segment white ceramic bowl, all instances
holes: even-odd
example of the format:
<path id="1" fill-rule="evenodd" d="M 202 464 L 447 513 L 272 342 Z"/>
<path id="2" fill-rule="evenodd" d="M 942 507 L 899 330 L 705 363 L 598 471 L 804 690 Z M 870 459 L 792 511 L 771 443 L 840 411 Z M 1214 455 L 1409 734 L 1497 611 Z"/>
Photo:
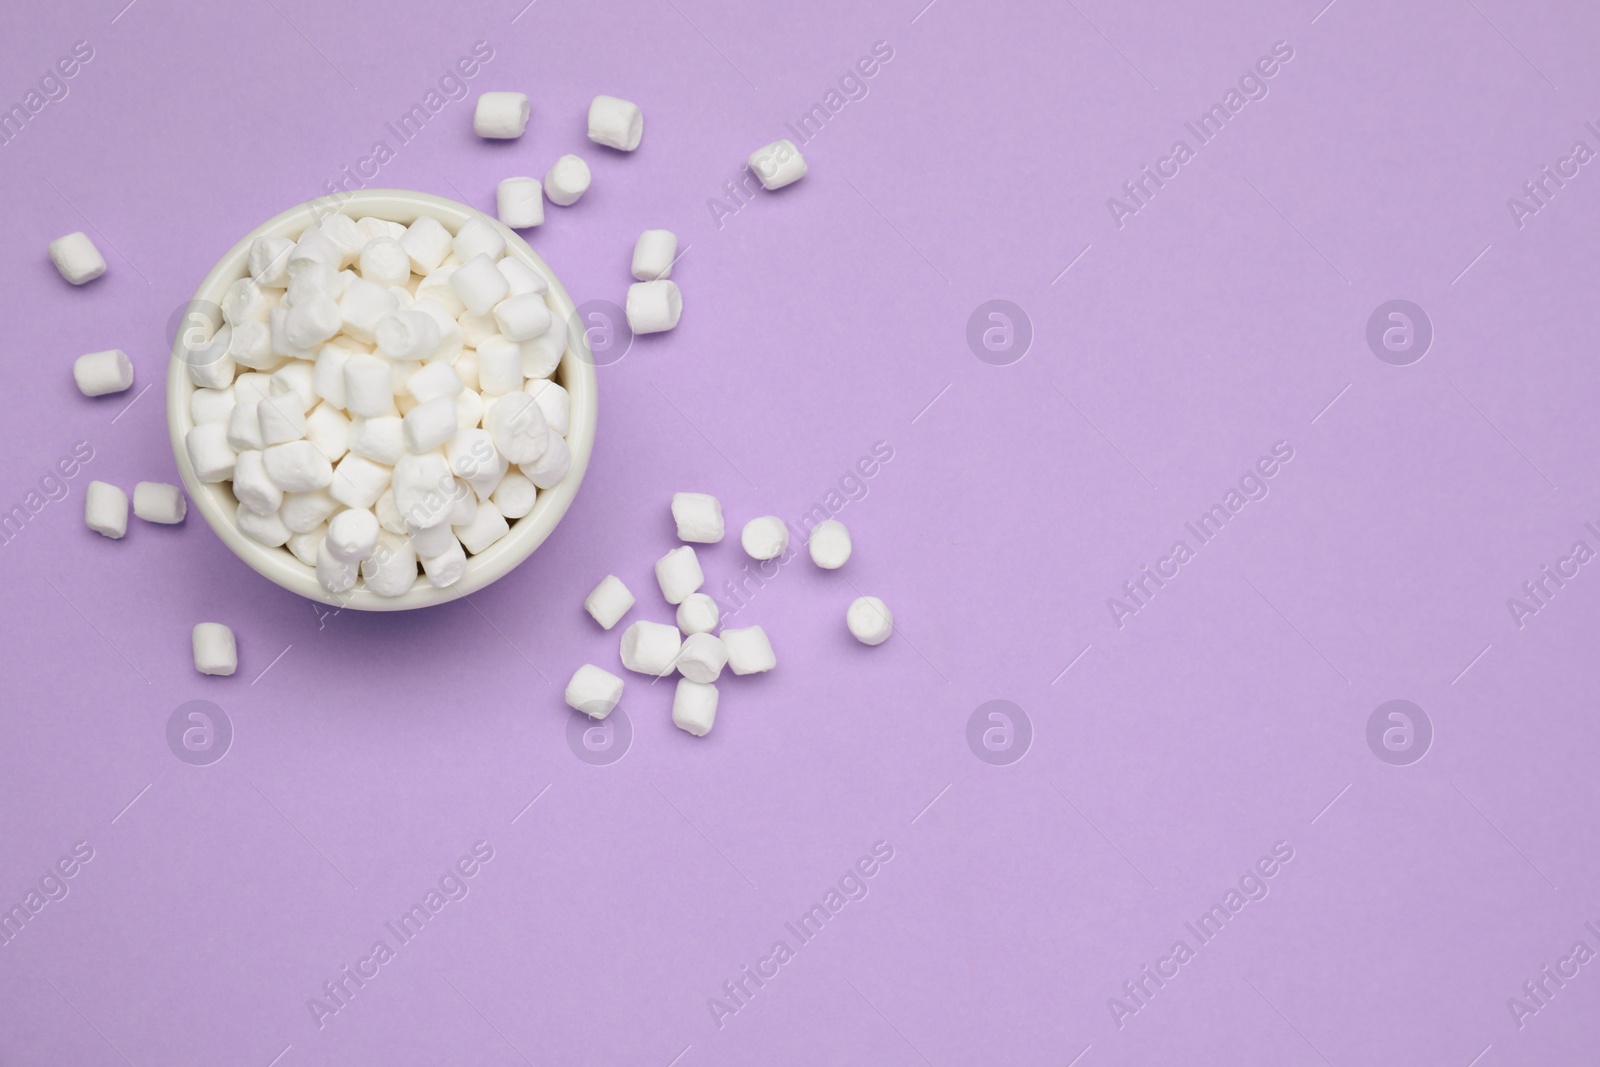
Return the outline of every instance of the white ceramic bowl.
<path id="1" fill-rule="evenodd" d="M 384 598 L 360 587 L 341 595 L 328 594 L 317 581 L 314 572 L 285 549 L 265 546 L 242 533 L 233 518 L 238 505 L 228 485 L 199 483 L 183 442 L 191 427 L 190 396 L 195 389 L 182 356 L 184 329 L 180 326 L 168 370 L 167 407 L 170 437 L 182 482 L 193 504 L 226 545 L 251 568 L 287 590 L 333 606 L 372 611 L 408 610 L 447 602 L 478 591 L 513 570 L 549 536 L 574 500 L 591 455 L 597 419 L 596 372 L 582 330 L 569 330 L 568 348 L 554 377 L 570 394 L 570 422 L 567 440 L 571 455 L 570 473 L 556 486 L 539 492 L 533 512 L 511 524 L 509 532 L 482 553 L 469 558 L 464 576 L 452 586 L 437 589 L 422 576 L 406 595 Z M 505 235 L 508 254 L 521 258 L 548 278 L 551 312 L 572 322 L 574 303 L 552 270 L 516 232 L 462 203 L 426 193 L 402 190 L 363 190 L 341 196 L 336 209 L 355 218 L 373 216 L 405 224 L 430 214 L 453 233 L 472 216 L 486 218 Z M 297 237 L 315 219 L 314 211 L 328 212 L 328 197 L 284 211 L 247 234 L 223 256 L 201 284 L 188 311 L 209 316 L 213 328 L 221 327 L 219 305 L 229 284 L 246 275 L 249 245 L 259 236 Z"/>

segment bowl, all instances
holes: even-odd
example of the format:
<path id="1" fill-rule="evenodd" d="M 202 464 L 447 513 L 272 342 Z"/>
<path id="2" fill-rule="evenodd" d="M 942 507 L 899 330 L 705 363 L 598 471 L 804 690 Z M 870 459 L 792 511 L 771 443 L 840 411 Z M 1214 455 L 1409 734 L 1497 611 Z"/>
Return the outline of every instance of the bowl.
<path id="1" fill-rule="evenodd" d="M 174 342 L 167 383 L 167 414 L 171 442 L 183 486 L 208 525 L 245 564 L 274 583 L 305 598 L 341 608 L 370 611 L 408 610 L 444 603 L 472 594 L 511 572 L 549 537 L 569 508 L 581 484 L 592 450 L 597 418 L 597 379 L 583 330 L 568 330 L 568 346 L 553 377 L 570 393 L 570 419 L 567 441 L 571 456 L 569 474 L 555 486 L 539 492 L 533 511 L 510 524 L 509 532 L 479 554 L 469 557 L 463 578 L 448 587 L 434 587 L 422 576 L 409 591 L 398 597 L 382 597 L 360 586 L 342 594 L 330 594 L 317 582 L 314 569 L 300 562 L 286 548 L 263 545 L 242 533 L 234 519 L 237 502 L 227 483 L 200 483 L 188 455 L 184 437 L 193 426 L 189 400 L 195 388 L 184 360 L 185 336 L 205 317 L 213 331 L 221 326 L 220 305 L 228 285 L 246 275 L 249 245 L 262 235 L 295 238 L 317 218 L 334 210 L 355 218 L 372 216 L 404 224 L 430 214 L 453 233 L 471 217 L 485 218 L 504 235 L 508 252 L 542 273 L 550 281 L 547 299 L 553 314 L 574 323 L 575 305 L 556 275 L 521 236 L 492 217 L 459 202 L 423 192 L 373 189 L 340 194 L 296 206 L 266 221 L 239 240 L 209 272 L 186 309 Z"/>

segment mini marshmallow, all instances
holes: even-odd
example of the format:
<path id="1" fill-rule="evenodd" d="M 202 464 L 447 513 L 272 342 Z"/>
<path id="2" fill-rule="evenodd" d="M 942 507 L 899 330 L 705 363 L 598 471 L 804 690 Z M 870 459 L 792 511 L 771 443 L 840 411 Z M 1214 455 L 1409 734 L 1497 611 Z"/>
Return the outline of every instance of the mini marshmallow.
<path id="1" fill-rule="evenodd" d="M 230 346 L 232 327 L 225 324 L 206 343 L 188 348 L 183 358 L 194 385 L 205 388 L 225 388 L 234 378 L 236 367 L 234 360 L 227 354 Z"/>
<path id="2" fill-rule="evenodd" d="M 459 317 L 466 309 L 450 284 L 450 279 L 456 267 L 441 267 L 425 276 L 416 286 L 415 295 L 417 300 L 430 299 L 436 301 L 453 317 Z"/>
<path id="3" fill-rule="evenodd" d="M 371 238 L 364 232 L 355 219 L 338 212 L 332 212 L 319 219 L 315 225 L 314 229 L 330 240 L 341 252 L 341 267 L 347 267 L 356 261 L 362 249 Z"/>
<path id="4" fill-rule="evenodd" d="M 517 343 L 498 334 L 480 343 L 476 350 L 476 363 L 480 389 L 483 393 L 498 396 L 522 390 L 524 380 L 522 347 Z"/>
<path id="5" fill-rule="evenodd" d="M 276 357 L 305 359 L 312 358 L 312 354 L 294 346 L 288 341 L 287 327 L 288 315 L 292 307 L 286 305 L 274 308 L 269 313 L 269 354 Z M 199 363 L 202 358 L 199 352 L 191 351 L 188 361 L 192 364 Z"/>
<path id="6" fill-rule="evenodd" d="M 410 260 L 411 269 L 419 275 L 428 275 L 437 270 L 451 250 L 452 235 L 439 221 L 431 216 L 423 215 L 411 224 L 399 241 Z"/>
<path id="7" fill-rule="evenodd" d="M 411 268 L 410 257 L 398 240 L 386 236 L 368 241 L 360 250 L 359 267 L 362 279 L 383 287 L 403 286 L 410 280 Z"/>
<path id="8" fill-rule="evenodd" d="M 134 381 L 133 367 L 125 352 L 118 350 L 108 350 L 78 356 L 73 365 L 73 377 L 82 395 L 91 397 L 126 391 Z"/>
<path id="9" fill-rule="evenodd" d="M 347 442 L 348 451 L 381 464 L 392 466 L 405 452 L 402 418 L 395 416 L 381 416 L 369 418 L 358 418 L 351 421 Z"/>
<path id="10" fill-rule="evenodd" d="M 356 220 L 357 226 L 360 231 L 368 240 L 379 237 L 391 237 L 397 240 L 406 232 L 406 228 L 403 224 L 380 218 L 369 216 Z"/>
<path id="11" fill-rule="evenodd" d="M 432 355 L 440 348 L 442 337 L 438 324 L 432 316 L 415 310 L 399 310 L 380 319 L 373 330 L 378 349 L 391 359 L 399 361 L 420 361 Z"/>
<path id="12" fill-rule="evenodd" d="M 215 483 L 229 479 L 233 475 L 236 453 L 229 443 L 227 427 L 220 423 L 206 423 L 193 427 L 185 436 L 186 452 L 198 479 L 203 483 Z"/>
<path id="13" fill-rule="evenodd" d="M 675 726 L 695 736 L 703 736 L 709 733 L 714 724 L 719 695 L 715 685 L 698 683 L 687 679 L 680 679 L 676 687 L 672 708 L 672 720 Z"/>
<path id="14" fill-rule="evenodd" d="M 474 555 L 483 551 L 509 532 L 509 525 L 503 515 L 489 501 L 478 504 L 472 519 L 466 523 L 453 525 L 452 529 L 466 551 Z"/>
<path id="15" fill-rule="evenodd" d="M 405 386 L 410 395 L 421 403 L 440 398 L 453 398 L 464 392 L 464 386 L 454 369 L 449 363 L 441 361 L 427 364 L 419 368 L 406 379 Z"/>
<path id="16" fill-rule="evenodd" d="M 797 147 L 790 140 L 782 139 L 752 153 L 748 159 L 748 165 L 756 174 L 763 187 L 769 191 L 784 187 L 804 177 L 807 172 L 807 166 Z"/>
<path id="17" fill-rule="evenodd" d="M 719 500 L 710 494 L 682 492 L 673 494 L 671 509 L 676 526 L 678 538 L 683 541 L 697 543 L 720 543 L 725 535 L 725 524 Z"/>
<path id="18" fill-rule="evenodd" d="M 510 341 L 519 342 L 530 340 L 548 331 L 551 325 L 552 317 L 542 294 L 528 293 L 506 298 L 493 307 L 492 313 L 501 335 Z"/>
<path id="19" fill-rule="evenodd" d="M 318 582 L 324 590 L 332 594 L 338 594 L 346 592 L 353 588 L 359 576 L 359 564 L 342 560 L 334 556 L 329 541 L 325 538 L 317 551 L 315 569 Z"/>
<path id="20" fill-rule="evenodd" d="M 513 139 L 521 137 L 527 126 L 531 112 L 529 98 L 521 92 L 495 91 L 481 93 L 476 102 L 473 121 L 473 130 L 478 136 L 488 139 Z"/>
<path id="21" fill-rule="evenodd" d="M 282 298 L 284 308 L 290 308 L 316 298 L 340 299 L 348 286 L 348 282 L 355 278 L 346 279 L 341 272 L 329 264 L 320 262 L 306 262 L 298 271 L 291 274 L 291 280 Z M 268 320 L 272 316 L 269 310 Z"/>
<path id="22" fill-rule="evenodd" d="M 428 528 L 444 523 L 448 519 L 450 500 L 444 494 L 453 491 L 454 480 L 444 456 L 433 452 L 402 457 L 394 467 L 392 477 L 395 505 L 408 524 L 413 527 Z"/>
<path id="23" fill-rule="evenodd" d="M 392 370 L 388 361 L 375 355 L 361 354 L 349 356 L 343 363 L 343 387 L 348 410 L 353 416 L 374 417 L 387 415 L 393 404 Z"/>
<path id="24" fill-rule="evenodd" d="M 498 260 L 496 266 L 508 282 L 510 295 L 518 295 L 531 292 L 544 293 L 548 291 L 548 280 L 530 265 L 519 259 L 509 256 Z"/>
<path id="25" fill-rule="evenodd" d="M 317 396 L 342 409 L 346 407 L 344 379 L 344 365 L 352 355 L 361 354 L 339 346 L 329 344 L 318 350 L 313 366 L 313 391 Z"/>
<path id="26" fill-rule="evenodd" d="M 309 531 L 303 532 L 292 532 L 285 546 L 298 561 L 309 567 L 315 568 L 320 547 L 326 535 L 326 525 L 320 525 Z"/>
<path id="27" fill-rule="evenodd" d="M 270 309 L 276 302 L 276 293 L 270 299 L 260 285 L 253 278 L 245 277 L 236 280 L 229 285 L 220 304 L 220 310 L 225 323 L 236 326 L 246 322 L 266 323 Z"/>
<path id="28" fill-rule="evenodd" d="M 452 501 L 447 524 L 453 528 L 465 527 L 473 523 L 479 510 L 478 498 L 469 486 L 458 480 L 453 483 L 452 492 Z M 455 532 L 456 539 L 461 540 L 459 532 Z"/>
<path id="29" fill-rule="evenodd" d="M 847 626 L 852 635 L 861 643 L 871 646 L 882 644 L 891 636 L 893 625 L 893 615 L 881 599 L 870 596 L 862 596 L 853 601 L 847 611 Z"/>
<path id="30" fill-rule="evenodd" d="M 428 527 L 416 527 L 407 525 L 408 542 L 412 545 L 419 559 L 445 555 L 458 542 L 451 525 L 447 522 Z"/>
<path id="31" fill-rule="evenodd" d="M 723 628 L 720 636 L 727 652 L 727 666 L 736 676 L 769 671 L 776 666 L 776 657 L 768 638 L 760 625 L 734 629 Z"/>
<path id="32" fill-rule="evenodd" d="M 238 365 L 265 371 L 277 367 L 283 358 L 272 351 L 271 328 L 266 321 L 246 321 L 234 325 L 225 354 Z"/>
<path id="33" fill-rule="evenodd" d="M 591 185 L 591 171 L 583 159 L 575 155 L 568 154 L 560 157 L 547 172 L 543 183 L 544 193 L 551 202 L 559 206 L 569 206 L 577 202 Z"/>
<path id="34" fill-rule="evenodd" d="M 375 505 L 380 495 L 389 487 L 392 476 L 391 468 L 351 452 L 341 459 L 327 488 L 330 496 L 338 502 L 352 508 L 369 508 Z"/>
<path id="35" fill-rule="evenodd" d="M 282 522 L 277 513 L 259 515 L 240 505 L 235 512 L 235 524 L 242 533 L 266 547 L 274 548 L 284 546 L 292 533 Z"/>
<path id="36" fill-rule="evenodd" d="M 49 257 L 62 277 L 73 285 L 82 285 L 104 274 L 106 269 L 106 263 L 96 247 L 87 235 L 80 231 L 66 235 L 50 242 L 48 249 Z"/>
<path id="37" fill-rule="evenodd" d="M 603 719 L 612 712 L 620 702 L 624 687 L 624 680 L 592 664 L 585 664 L 574 673 L 565 690 L 564 699 L 568 706 L 596 720 Z"/>
<path id="38" fill-rule="evenodd" d="M 383 530 L 396 535 L 405 535 L 408 530 L 394 502 L 392 489 L 386 488 L 379 496 L 373 508 Z M 339 475 L 336 470 L 336 480 Z"/>
<path id="39" fill-rule="evenodd" d="M 686 635 L 709 633 L 715 629 L 719 622 L 720 612 L 716 601 L 706 593 L 695 592 L 689 595 L 679 604 L 676 615 L 677 627 Z"/>
<path id="40" fill-rule="evenodd" d="M 339 508 L 339 504 L 327 489 L 284 494 L 283 501 L 279 509 L 279 517 L 291 532 L 298 534 L 321 528 L 326 520 Z"/>
<path id="41" fill-rule="evenodd" d="M 764 561 L 773 559 L 785 553 L 789 543 L 788 528 L 781 519 L 773 516 L 764 516 L 752 520 L 745 525 L 741 534 L 741 544 L 745 552 L 754 559 Z"/>
<path id="42" fill-rule="evenodd" d="M 465 572 L 467 560 L 461 544 L 452 537 L 447 550 L 435 556 L 421 558 L 424 571 L 430 583 L 436 587 L 442 588 L 455 584 Z"/>
<path id="43" fill-rule="evenodd" d="M 259 418 L 259 408 L 262 401 L 252 401 L 244 404 L 237 404 L 230 414 L 227 430 L 227 439 L 230 446 L 236 450 L 253 449 L 260 449 L 264 447 Z"/>
<path id="44" fill-rule="evenodd" d="M 257 414 L 263 446 L 269 446 L 297 440 L 305 437 L 307 425 L 303 405 L 299 396 L 293 393 L 270 395 L 257 404 Z"/>
<path id="45" fill-rule="evenodd" d="M 294 241 L 284 237 L 265 236 L 256 238 L 252 243 L 248 253 L 247 262 L 250 275 L 261 286 L 273 288 L 285 288 L 288 283 L 288 258 L 294 247 Z"/>
<path id="46" fill-rule="evenodd" d="M 584 600 L 584 609 L 606 630 L 611 630 L 615 625 L 635 604 L 635 598 L 622 581 L 614 575 L 607 575 L 590 593 Z"/>
<path id="47" fill-rule="evenodd" d="M 336 462 L 347 452 L 350 421 L 342 411 L 328 403 L 320 403 L 305 418 L 306 427 L 305 436 L 330 462 Z"/>
<path id="48" fill-rule="evenodd" d="M 336 559 L 348 563 L 357 563 L 369 558 L 376 546 L 380 529 L 376 516 L 371 510 L 348 508 L 333 516 L 328 524 L 327 543 L 328 552 Z"/>
<path id="49" fill-rule="evenodd" d="M 495 305 L 505 298 L 509 291 L 509 283 L 497 268 L 493 259 L 484 253 L 462 263 L 451 275 L 450 284 L 466 308 L 474 315 L 487 315 Z"/>
<path id="50" fill-rule="evenodd" d="M 677 662 L 677 669 L 684 678 L 697 683 L 708 684 L 716 681 L 727 662 L 728 654 L 725 646 L 721 640 L 710 632 L 693 633 L 685 639 L 681 647 Z"/>
<path id="51" fill-rule="evenodd" d="M 271 375 L 254 372 L 248 372 L 239 375 L 234 381 L 233 386 L 237 403 L 241 405 L 251 405 L 271 394 Z"/>
<path id="52" fill-rule="evenodd" d="M 843 566 L 852 554 L 852 542 L 848 529 L 839 521 L 830 519 L 817 524 L 811 531 L 808 541 L 809 553 L 813 562 L 822 569 L 835 570 Z"/>
<path id="53" fill-rule="evenodd" d="M 313 228 L 305 232 L 289 253 L 287 263 L 287 273 L 292 287 L 293 281 L 302 272 L 318 266 L 324 267 L 335 274 L 344 266 L 344 252 L 323 232 Z"/>
<path id="54" fill-rule="evenodd" d="M 456 408 L 453 398 L 444 396 L 421 403 L 403 418 L 403 438 L 406 449 L 413 453 L 424 453 L 439 448 L 457 433 Z"/>
<path id="55" fill-rule="evenodd" d="M 498 335 L 498 327 L 490 313 L 486 312 L 481 314 L 468 311 L 458 317 L 458 325 L 462 332 L 464 347 L 475 348 L 485 340 Z"/>
<path id="56" fill-rule="evenodd" d="M 522 365 L 524 377 L 530 379 L 546 378 L 555 372 L 567 348 L 568 329 L 565 319 L 553 315 L 548 331 L 522 344 Z"/>
<path id="57" fill-rule="evenodd" d="M 232 483 L 233 493 L 240 506 L 257 515 L 268 515 L 277 512 L 283 501 L 283 490 L 267 475 L 261 450 L 249 449 L 238 453 Z"/>
<path id="58" fill-rule="evenodd" d="M 230 387 L 222 390 L 204 389 L 196 389 L 191 392 L 189 402 L 191 419 L 196 424 L 211 422 L 222 423 L 227 422 L 236 403 L 234 389 Z"/>
<path id="59" fill-rule="evenodd" d="M 339 305 L 342 316 L 344 333 L 353 339 L 372 344 L 377 323 L 400 308 L 398 299 L 387 287 L 362 277 L 351 283 L 341 298 Z"/>
<path id="60" fill-rule="evenodd" d="M 515 521 L 531 513 L 537 500 L 537 489 L 529 479 L 519 473 L 506 473 L 499 481 L 489 497 L 491 501 L 506 519 Z"/>
<path id="61" fill-rule="evenodd" d="M 464 336 L 456 317 L 449 308 L 434 297 L 427 297 L 414 300 L 410 310 L 424 314 L 433 319 L 439 330 L 440 342 L 438 353 L 452 356 L 457 353 L 446 350 L 459 348 L 463 341 Z"/>
<path id="62" fill-rule="evenodd" d="M 88 485 L 85 498 L 85 522 L 90 529 L 108 538 L 119 539 L 126 534 L 129 501 L 126 493 L 118 487 L 96 480 Z"/>
<path id="63" fill-rule="evenodd" d="M 650 281 L 668 278 L 677 253 L 677 239 L 672 231 L 661 229 L 652 229 L 643 231 L 635 243 L 630 270 L 634 278 L 640 281 Z"/>
<path id="64" fill-rule="evenodd" d="M 214 622 L 202 622 L 194 626 L 192 633 L 193 660 L 196 670 L 203 674 L 217 676 L 228 676 L 234 674 L 237 668 L 237 649 L 235 635 L 227 625 Z"/>
<path id="65" fill-rule="evenodd" d="M 570 450 L 564 438 L 551 433 L 547 440 L 547 446 L 543 454 L 534 462 L 519 464 L 519 470 L 539 489 L 551 489 L 565 478 L 570 468 Z"/>
<path id="66" fill-rule="evenodd" d="M 487 431 L 474 427 L 466 427 L 458 431 L 446 445 L 446 458 L 452 472 L 468 484 L 480 500 L 492 494 L 505 476 L 508 466 L 504 458 L 498 454 Z"/>
<path id="67" fill-rule="evenodd" d="M 631 330 L 637 335 L 672 330 L 678 323 L 682 309 L 681 291 L 675 282 L 665 279 L 630 284 L 626 299 L 626 315 Z"/>
<path id="68" fill-rule="evenodd" d="M 669 551 L 655 563 L 655 574 L 665 599 L 672 604 L 680 604 L 686 597 L 700 588 L 705 579 L 693 546 L 684 545 Z"/>
<path id="69" fill-rule="evenodd" d="M 626 669 L 639 673 L 663 677 L 673 672 L 681 646 L 681 638 L 675 626 L 641 620 L 630 625 L 621 638 L 620 649 L 621 662 Z"/>
<path id="70" fill-rule="evenodd" d="M 541 411 L 533 398 L 522 392 L 514 392 L 497 398 L 489 407 L 484 422 L 491 435 L 496 448 L 509 462 L 519 464 L 530 463 L 542 457 L 549 448 L 552 439 Z M 538 486 L 540 480 L 528 471 L 523 472 Z"/>
<path id="71" fill-rule="evenodd" d="M 372 556 L 361 564 L 361 573 L 367 589 L 377 595 L 385 597 L 398 597 L 409 591 L 416 580 L 418 559 L 413 546 L 405 539 L 386 533 L 380 536 L 379 543 Z"/>
<path id="72" fill-rule="evenodd" d="M 184 520 L 187 508 L 186 499 L 180 487 L 165 483 L 137 482 L 132 497 L 133 512 L 140 519 L 149 522 L 168 525 L 180 523 Z"/>
<path id="73" fill-rule="evenodd" d="M 643 126 L 642 113 L 636 104 L 619 98 L 598 94 L 591 103 L 588 114 L 588 137 L 594 142 L 628 152 L 636 150 L 642 138 Z"/>
<path id="74" fill-rule="evenodd" d="M 273 482 L 286 491 L 298 492 L 328 487 L 332 481 L 332 466 L 329 460 L 308 441 L 298 440 L 267 447 L 262 454 L 266 472 Z"/>
<path id="75" fill-rule="evenodd" d="M 545 418 L 550 431 L 565 437 L 569 431 L 570 421 L 570 396 L 566 389 L 558 383 L 547 379 L 537 378 L 525 382 L 524 391 L 534 398 Z"/>
<path id="76" fill-rule="evenodd" d="M 289 345 L 300 351 L 311 351 L 335 335 L 343 325 L 343 316 L 339 306 L 335 301 L 325 296 L 298 303 L 289 309 L 284 319 L 284 335 Z"/>
<path id="77" fill-rule="evenodd" d="M 460 262 L 466 262 L 482 254 L 497 262 L 507 249 L 503 233 L 484 217 L 475 215 L 462 224 L 452 241 L 452 252 Z"/>
<path id="78" fill-rule="evenodd" d="M 314 387 L 314 367 L 310 362 L 298 361 L 280 368 L 269 376 L 268 395 L 273 396 L 289 393 L 298 396 L 303 411 L 308 411 L 315 405 L 317 398 Z"/>

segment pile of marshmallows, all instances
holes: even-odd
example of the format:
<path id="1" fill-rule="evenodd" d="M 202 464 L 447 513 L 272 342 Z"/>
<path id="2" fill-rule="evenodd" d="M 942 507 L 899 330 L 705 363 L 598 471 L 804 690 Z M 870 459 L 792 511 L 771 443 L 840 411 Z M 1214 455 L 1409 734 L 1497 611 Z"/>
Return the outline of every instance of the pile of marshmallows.
<path id="1" fill-rule="evenodd" d="M 693 543 L 712 544 L 723 540 L 726 527 L 719 500 L 704 493 L 677 493 L 670 504 L 680 541 L 691 542 L 671 550 L 654 564 L 655 575 L 665 601 L 676 606 L 675 625 L 643 620 L 632 623 L 620 638 L 620 658 L 624 669 L 658 678 L 679 673 L 672 708 L 673 724 L 691 734 L 702 737 L 712 730 L 718 706 L 716 682 L 725 666 L 736 675 L 768 672 L 777 665 L 774 651 L 763 627 L 725 628 L 715 635 L 721 616 L 715 599 L 698 591 L 705 581 Z M 584 664 L 572 676 L 564 692 L 567 705 L 597 720 L 607 717 L 621 702 L 624 680 L 593 664 Z M 879 645 L 893 632 L 892 614 L 879 597 L 858 597 L 845 613 L 848 629 L 862 644 Z M 820 569 L 835 570 L 846 564 L 852 552 L 852 538 L 843 523 L 830 519 L 815 525 L 807 541 L 810 557 Z M 608 574 L 587 597 L 583 606 L 603 629 L 610 631 L 635 604 L 635 597 L 618 577 Z M 775 559 L 788 551 L 788 527 L 776 516 L 764 516 L 747 522 L 740 536 L 744 551 L 759 562 Z"/>

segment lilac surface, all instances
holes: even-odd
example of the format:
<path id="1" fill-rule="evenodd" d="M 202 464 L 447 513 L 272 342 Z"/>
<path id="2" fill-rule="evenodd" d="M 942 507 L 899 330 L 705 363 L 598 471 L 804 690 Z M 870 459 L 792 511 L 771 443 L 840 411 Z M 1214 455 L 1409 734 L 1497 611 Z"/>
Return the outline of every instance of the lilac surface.
<path id="1" fill-rule="evenodd" d="M 95 56 L 0 154 L 7 215 L 0 506 L 10 509 L 80 440 L 95 458 L 4 546 L 5 772 L 0 778 L 0 903 L 9 909 L 78 841 L 94 856 L 0 951 L 0 1061 L 93 1064 L 577 1063 L 1538 1064 L 1579 1061 L 1600 1040 L 1600 980 L 1584 965 L 1534 1013 L 1507 1005 L 1581 941 L 1600 950 L 1593 705 L 1600 584 L 1587 565 L 1519 629 L 1506 602 L 1599 526 L 1593 252 L 1600 216 L 1589 165 L 1518 226 L 1506 200 L 1594 132 L 1596 9 L 1573 2 L 1026 4 L 739 5 L 730 2 L 202 5 L 116 1 L 8 11 L 0 44 L 7 107 L 81 39 Z M 494 182 L 578 151 L 594 168 L 594 188 L 530 236 L 578 300 L 623 298 L 633 236 L 661 225 L 680 235 L 684 321 L 601 371 L 601 428 L 585 487 L 562 526 L 527 564 L 471 601 L 401 616 L 328 615 L 253 575 L 198 520 L 106 542 L 81 524 L 87 481 L 177 480 L 164 425 L 165 322 L 237 235 L 337 178 L 480 39 L 495 52 L 468 90 L 523 89 L 535 100 L 528 136 L 498 145 L 471 136 L 471 99 L 450 103 L 370 182 L 493 203 Z M 843 509 L 857 555 L 836 575 L 794 562 L 739 614 L 773 635 L 779 670 L 725 683 L 715 732 L 697 741 L 669 723 L 670 687 L 628 677 L 632 751 L 603 768 L 574 758 L 560 686 L 582 661 L 616 668 L 616 644 L 581 613 L 582 595 L 609 571 L 640 595 L 633 617 L 668 619 L 649 568 L 674 542 L 666 501 L 677 489 L 716 492 L 733 526 L 822 504 L 879 441 L 894 454 Z M 805 148 L 810 176 L 717 222 L 709 205 L 752 149 L 779 137 L 881 40 L 894 54 Z M 1106 605 L 1279 440 L 1294 459 L 1120 629 Z M 1120 229 L 1106 204 L 1280 40 L 1294 58 Z M 495 853 L 451 902 L 321 1026 L 307 1005 L 480 840 Z M 1436 339 L 1420 363 L 1390 367 L 1367 349 L 1367 316 L 1394 297 L 1426 308 Z M 195 698 L 224 707 L 236 736 L 220 763 L 186 766 L 164 739 L 172 709 Z M 972 309 L 996 297 L 1022 306 L 1036 335 L 1020 362 L 989 366 L 964 341 Z M 1367 747 L 1368 716 L 1396 697 L 1422 706 L 1436 734 L 1421 762 L 1391 767 Z M 965 738 L 974 708 L 1014 700 L 1033 723 L 1032 750 L 1008 767 L 980 762 Z M 587 143 L 583 109 L 601 91 L 640 102 L 644 145 L 629 157 Z M 1294 855 L 1208 945 L 1186 931 L 1279 841 Z M 786 930 L 879 841 L 894 855 L 809 943 Z M 70 358 L 109 346 L 133 356 L 136 392 L 87 401 L 72 388 Z M 43 255 L 49 239 L 82 227 L 97 239 L 111 270 L 82 291 L 64 285 Z M 242 653 L 233 679 L 193 673 L 188 629 L 203 618 L 233 625 Z M 854 586 L 885 598 L 900 628 L 882 648 L 857 646 L 842 623 Z M 795 957 L 720 1024 L 708 1003 L 782 939 Z M 1196 953 L 1141 1006 L 1123 991 L 1182 938 Z M 701 554 L 716 593 L 744 562 L 733 539 Z"/>

